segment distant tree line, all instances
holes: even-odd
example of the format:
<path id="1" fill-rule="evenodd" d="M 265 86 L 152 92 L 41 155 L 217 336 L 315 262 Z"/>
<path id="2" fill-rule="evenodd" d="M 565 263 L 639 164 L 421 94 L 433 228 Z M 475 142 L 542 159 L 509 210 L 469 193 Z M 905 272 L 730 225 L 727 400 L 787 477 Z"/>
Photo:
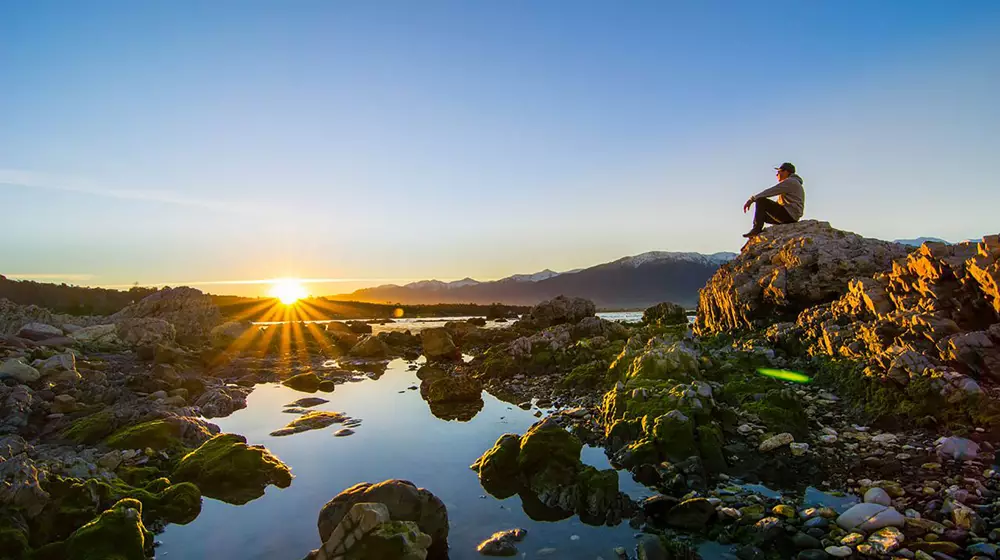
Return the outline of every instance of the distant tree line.
<path id="1" fill-rule="evenodd" d="M 0 297 L 21 305 L 36 305 L 58 313 L 73 315 L 110 315 L 158 291 L 154 288 L 135 286 L 126 291 L 103 288 L 95 288 L 21 280 L 12 280 L 0 275 Z M 416 318 L 421 317 L 484 316 L 489 318 L 514 317 L 527 311 L 529 307 L 498 304 L 487 305 L 465 304 L 425 304 L 419 305 L 385 304 L 330 300 L 325 298 L 310 298 L 298 304 L 307 310 L 310 318 L 320 319 Z M 223 316 L 228 319 L 264 320 L 280 302 L 272 297 L 256 298 L 212 295 L 213 302 L 220 307 Z"/>
<path id="2" fill-rule="evenodd" d="M 44 283 L 24 280 L 12 280 L 0 275 L 0 297 L 22 305 L 35 305 L 46 308 L 54 312 L 75 315 L 111 315 L 130 304 L 156 292 L 157 288 L 148 288 L 136 286 L 126 291 L 103 288 L 92 288 L 61 284 Z"/>

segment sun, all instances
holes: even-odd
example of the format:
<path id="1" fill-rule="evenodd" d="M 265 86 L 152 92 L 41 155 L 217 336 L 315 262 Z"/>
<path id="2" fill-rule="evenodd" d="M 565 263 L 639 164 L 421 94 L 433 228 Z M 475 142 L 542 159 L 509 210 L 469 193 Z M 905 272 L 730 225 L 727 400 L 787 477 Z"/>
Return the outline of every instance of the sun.
<path id="1" fill-rule="evenodd" d="M 290 305 L 307 296 L 306 290 L 299 279 L 290 278 L 275 280 L 269 292 L 270 295 L 280 300 L 284 305 Z"/>

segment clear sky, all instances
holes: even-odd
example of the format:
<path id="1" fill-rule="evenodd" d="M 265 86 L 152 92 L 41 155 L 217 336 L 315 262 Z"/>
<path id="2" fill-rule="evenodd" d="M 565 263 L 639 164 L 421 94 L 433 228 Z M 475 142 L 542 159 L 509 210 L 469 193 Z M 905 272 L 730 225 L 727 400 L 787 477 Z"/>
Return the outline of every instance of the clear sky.
<path id="1" fill-rule="evenodd" d="M 635 2 L 564 0 L 532 1 L 94 1 L 0 0 L 0 274 L 92 285 L 213 282 L 290 276 L 352 280 L 309 288 L 312 293 L 339 293 L 364 285 L 428 278 L 495 278 L 547 268 L 569 270 L 651 250 L 738 251 L 750 221 L 740 208 L 749 195 L 773 184 L 773 166 L 792 160 L 806 181 L 806 217 L 827 220 L 837 227 L 887 239 L 926 235 L 958 240 L 997 232 L 1000 186 L 995 170 L 1000 148 L 1000 9 L 998 1 Z M 256 293 L 259 284 L 206 284 L 198 287 L 217 293 Z"/>

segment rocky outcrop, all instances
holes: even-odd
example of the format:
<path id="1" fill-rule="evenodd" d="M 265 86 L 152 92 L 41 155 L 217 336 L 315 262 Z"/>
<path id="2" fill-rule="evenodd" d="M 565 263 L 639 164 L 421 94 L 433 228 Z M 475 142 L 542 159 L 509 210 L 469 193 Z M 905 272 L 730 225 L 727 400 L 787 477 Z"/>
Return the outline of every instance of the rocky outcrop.
<path id="1" fill-rule="evenodd" d="M 423 547 L 430 550 L 432 558 L 447 552 L 447 541 L 449 529 L 447 509 L 442 501 L 426 489 L 418 488 L 409 481 L 392 479 L 375 484 L 367 483 L 360 483 L 340 493 L 326 504 L 319 513 L 318 528 L 321 540 L 325 543 L 329 543 L 341 524 L 355 505 L 361 503 L 378 503 L 384 506 L 392 521 L 415 523 L 420 532 L 430 536 L 431 545 Z"/>
<path id="2" fill-rule="evenodd" d="M 570 298 L 563 296 L 559 296 L 551 300 L 540 303 L 532 308 L 520 323 L 529 323 L 535 328 L 541 329 L 555 325 L 567 323 L 576 323 L 587 317 L 595 316 L 596 308 L 592 301 L 581 298 Z"/>
<path id="3" fill-rule="evenodd" d="M 144 317 L 138 318 L 122 319 L 116 323 L 116 332 L 119 339 L 128 346 L 135 346 L 165 344 L 173 342 L 176 336 L 175 326 L 161 318 Z"/>
<path id="4" fill-rule="evenodd" d="M 867 277 L 889 270 L 895 260 L 906 256 L 909 248 L 899 244 L 864 238 L 856 234 L 835 229 L 825 222 L 807 220 L 798 223 L 773 226 L 749 242 L 740 255 L 728 263 L 723 264 L 700 292 L 696 331 L 703 334 L 763 328 L 775 322 L 794 320 L 799 313 L 810 307 L 832 301 L 845 293 L 852 278 Z"/>
<path id="5" fill-rule="evenodd" d="M 644 310 L 642 320 L 644 324 L 656 326 L 669 326 L 687 323 L 687 315 L 685 309 L 681 306 L 671 302 L 663 302 Z"/>
<path id="6" fill-rule="evenodd" d="M 113 323 L 119 324 L 128 319 L 152 318 L 165 320 L 173 326 L 178 338 L 186 340 L 203 340 L 209 336 L 213 328 L 222 323 L 221 313 L 210 297 L 197 289 L 185 287 L 163 289 L 121 310 L 110 317 Z"/>

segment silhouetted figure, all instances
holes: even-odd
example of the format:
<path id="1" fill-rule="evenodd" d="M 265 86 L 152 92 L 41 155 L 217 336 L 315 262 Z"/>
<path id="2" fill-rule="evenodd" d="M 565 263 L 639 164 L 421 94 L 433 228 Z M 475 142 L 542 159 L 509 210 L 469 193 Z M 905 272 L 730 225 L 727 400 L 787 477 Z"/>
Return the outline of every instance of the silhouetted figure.
<path id="1" fill-rule="evenodd" d="M 796 174 L 796 170 L 793 164 L 787 162 L 776 168 L 777 184 L 755 195 L 751 196 L 744 206 L 744 213 L 748 211 L 751 205 L 756 204 L 754 217 L 753 228 L 743 236 L 750 239 L 761 233 L 765 223 L 772 224 L 781 224 L 797 222 L 803 215 L 805 197 L 802 178 Z M 773 196 L 778 196 L 777 202 L 769 199 Z"/>

